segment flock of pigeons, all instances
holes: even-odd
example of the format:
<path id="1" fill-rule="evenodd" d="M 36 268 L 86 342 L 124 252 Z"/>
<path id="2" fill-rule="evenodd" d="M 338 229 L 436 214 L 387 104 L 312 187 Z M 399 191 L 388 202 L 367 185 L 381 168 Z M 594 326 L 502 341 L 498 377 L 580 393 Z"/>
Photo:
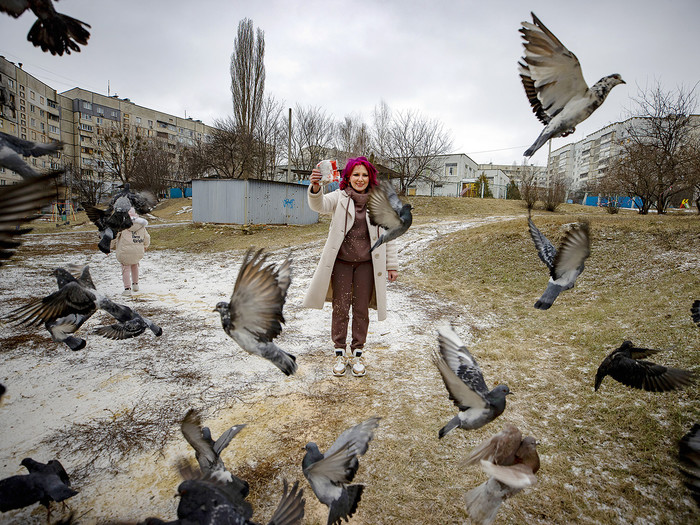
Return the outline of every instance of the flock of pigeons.
<path id="1" fill-rule="evenodd" d="M 577 58 L 532 14 L 533 22 L 522 22 L 525 53 L 519 65 L 521 79 L 534 113 L 546 127 L 525 155 L 532 156 L 549 138 L 568 135 L 603 102 L 613 86 L 624 82 L 618 74 L 607 76 L 588 89 Z M 283 308 L 291 279 L 291 252 L 278 266 L 267 261 L 268 255 L 252 248 L 245 253 L 230 300 L 216 304 L 224 331 L 245 351 L 268 360 L 289 377 L 298 370 L 297 359 L 274 343 L 285 322 Z M 194 450 L 199 469 L 195 470 L 184 460 L 177 466 L 184 480 L 178 487 L 180 498 L 175 521 L 147 518 L 144 523 L 253 524 L 248 483 L 229 472 L 220 454 L 246 425 L 233 426 L 214 441 L 208 428 L 202 426 L 201 413 L 190 409 L 181 422 L 181 433 Z M 86 340 L 74 335 L 99 308 L 113 316 L 117 323 L 96 328 L 94 334 L 118 340 L 141 336 L 148 328 L 157 337 L 163 330 L 151 320 L 126 306 L 117 304 L 96 289 L 87 266 L 55 269 L 58 290 L 4 314 L 4 320 L 28 326 L 44 324 L 54 341 L 65 343 L 72 351 L 85 348 Z M 467 512 L 474 523 L 492 524 L 503 501 L 535 483 L 540 463 L 534 439 L 507 422 L 502 430 L 475 448 L 465 462 L 466 466 L 479 463 L 490 479 L 465 495 Z M 328 507 L 328 525 L 340 523 L 355 514 L 365 486 L 352 482 L 381 418 L 373 417 L 342 432 L 323 454 L 315 443 L 307 443 L 301 469 L 318 500 Z M 480 428 L 498 418 L 505 410 L 509 387 L 501 384 L 490 390 L 477 363 L 452 327 L 438 329 L 438 348 L 431 357 L 458 412 L 437 434 L 440 439 L 456 428 L 467 430 Z M 11 257 L 28 229 L 22 228 L 36 208 L 46 204 L 56 195 L 51 184 L 61 172 L 39 175 L 20 156 L 39 156 L 57 150 L 61 144 L 38 145 L 0 132 L 0 164 L 21 174 L 25 180 L 0 192 L 0 264 Z M 528 217 L 529 231 L 539 256 L 549 270 L 550 280 L 534 308 L 548 310 L 561 292 L 573 287 L 590 253 L 589 225 L 583 222 L 572 225 L 557 250 Z M 691 371 L 665 367 L 642 359 L 660 351 L 635 347 L 627 340 L 603 360 L 594 379 L 596 392 L 606 375 L 628 386 L 654 392 L 664 392 L 688 386 L 694 379 Z M 26 457 L 21 463 L 29 473 L 0 480 L 0 512 L 40 503 L 46 506 L 50 516 L 50 502 L 62 502 L 76 494 L 63 467 L 56 459 L 43 464 Z M 49 0 L 0 0 L 0 11 L 17 16 L 30 7 L 39 18 L 27 38 L 53 54 L 80 50 L 75 42 L 85 45 L 89 36 L 84 23 L 56 13 Z M 88 207 L 88 215 L 100 230 L 99 250 L 109 254 L 109 243 L 116 233 L 130 227 L 129 208 L 147 214 L 155 200 L 131 191 L 127 184 L 112 200 L 106 210 Z M 383 181 L 371 193 L 368 205 L 371 222 L 386 229 L 372 249 L 405 233 L 412 223 L 411 205 L 402 203 L 389 181 Z M 696 424 L 680 441 L 680 459 L 686 483 L 700 506 L 700 425 Z M 269 523 L 277 525 L 301 523 L 304 513 L 303 492 L 296 481 L 290 490 L 285 479 L 281 500 Z M 700 327 L 700 299 L 691 306 L 692 320 Z M 0 397 L 6 389 L 0 384 Z"/>

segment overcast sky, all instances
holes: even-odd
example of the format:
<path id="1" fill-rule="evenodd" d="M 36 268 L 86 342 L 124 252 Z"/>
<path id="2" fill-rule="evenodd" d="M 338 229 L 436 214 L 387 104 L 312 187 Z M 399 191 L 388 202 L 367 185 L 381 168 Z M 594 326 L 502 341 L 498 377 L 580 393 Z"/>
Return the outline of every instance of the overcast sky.
<path id="1" fill-rule="evenodd" d="M 176 0 L 63 0 L 55 4 L 59 11 L 92 25 L 90 41 L 80 52 L 60 57 L 41 52 L 25 39 L 35 17 L 28 11 L 16 20 L 0 13 L 0 53 L 58 91 L 79 87 L 103 94 L 116 94 L 137 104 L 179 116 L 191 117 L 209 123 L 232 114 L 229 65 L 238 23 L 247 16 L 265 33 L 266 92 L 289 106 L 318 106 L 337 119 L 357 113 L 370 125 L 372 110 L 383 98 L 393 110 L 415 109 L 426 117 L 438 119 L 451 134 L 454 153 L 466 153 L 478 163 L 522 163 L 522 153 L 542 130 L 529 105 L 516 70 L 522 51 L 519 23 L 530 18 L 531 9 L 578 58 L 589 86 L 605 75 L 619 73 L 628 84 L 614 88 L 604 105 L 578 127 L 574 135 L 552 141 L 555 149 L 627 116 L 638 90 L 659 83 L 666 89 L 693 88 L 700 79 L 700 1 L 696 0 L 508 1 L 327 0 L 316 1 L 246 0 L 185 2 Z M 546 164 L 546 145 L 531 160 L 537 164 Z"/>

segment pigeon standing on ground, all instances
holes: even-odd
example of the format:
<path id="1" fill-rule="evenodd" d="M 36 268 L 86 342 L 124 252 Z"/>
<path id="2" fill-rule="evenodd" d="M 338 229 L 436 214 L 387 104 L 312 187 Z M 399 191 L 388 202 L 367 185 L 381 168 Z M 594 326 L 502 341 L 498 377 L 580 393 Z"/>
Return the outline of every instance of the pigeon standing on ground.
<path id="1" fill-rule="evenodd" d="M 51 173 L 26 180 L 14 185 L 3 187 L 0 191 L 0 265 L 6 260 L 11 258 L 21 243 L 18 237 L 29 232 L 31 228 L 20 228 L 20 226 L 38 216 L 33 214 L 44 205 L 48 204 L 55 195 L 54 182 L 59 173 Z"/>
<path id="2" fill-rule="evenodd" d="M 46 297 L 35 300 L 6 314 L 3 318 L 18 324 L 37 325 L 43 322 L 50 333 L 54 341 L 66 343 L 72 350 L 79 350 L 85 347 L 86 340 L 72 335 L 100 308 L 114 317 L 120 324 L 96 329 L 99 334 L 114 339 L 134 336 L 127 328 L 128 323 L 147 326 L 157 336 L 162 335 L 162 329 L 147 318 L 142 316 L 128 307 L 113 302 L 96 290 L 89 271 L 89 267 L 85 265 L 77 278 L 64 268 L 56 268 L 53 273 L 56 277 L 59 289 Z"/>
<path id="3" fill-rule="evenodd" d="M 316 443 L 310 442 L 305 446 L 306 452 L 302 462 L 303 472 L 320 502 L 329 507 L 327 525 L 333 525 L 340 524 L 342 520 L 347 521 L 355 513 L 365 486 L 360 484 L 348 485 L 353 479 L 359 467 L 358 456 L 365 454 L 379 422 L 380 417 L 373 417 L 344 431 L 324 454 L 320 452 Z"/>
<path id="4" fill-rule="evenodd" d="M 17 173 L 25 179 L 41 176 L 32 166 L 25 161 L 22 157 L 39 157 L 53 153 L 63 148 L 63 144 L 57 141 L 46 143 L 33 142 L 16 137 L 0 131 L 0 166 L 11 170 Z M 52 173 L 55 175 L 62 173 L 62 171 Z"/>
<path id="5" fill-rule="evenodd" d="M 700 300 L 695 300 L 691 308 L 691 315 L 693 322 L 695 322 L 699 327 L 700 325 Z"/>
<path id="6" fill-rule="evenodd" d="M 26 475 L 16 475 L 0 480 L 0 511 L 5 512 L 10 510 L 23 508 L 38 502 L 46 507 L 48 519 L 50 519 L 50 505 L 52 501 L 60 502 L 77 494 L 75 490 L 71 489 L 69 478 L 61 464 L 57 460 L 53 460 L 46 464 L 40 463 L 26 457 L 21 463 L 30 473 Z"/>
<path id="7" fill-rule="evenodd" d="M 700 506 L 700 424 L 695 423 L 689 432 L 683 436 L 679 443 L 679 458 L 685 486 L 691 491 L 691 494 L 697 505 Z"/>
<path id="8" fill-rule="evenodd" d="M 507 385 L 502 384 L 489 391 L 480 368 L 460 338 L 451 327 L 445 327 L 438 330 L 439 353 L 433 352 L 433 361 L 440 373 L 450 398 L 459 409 L 458 414 L 447 423 L 439 432 L 439 439 L 455 428 L 470 429 L 477 429 L 489 423 L 502 414 L 506 406 L 506 396 L 511 393 Z"/>
<path id="9" fill-rule="evenodd" d="M 371 224 L 381 226 L 385 231 L 370 249 L 371 252 L 380 245 L 395 239 L 407 231 L 412 223 L 412 208 L 411 204 L 405 204 L 400 200 L 391 184 L 388 180 L 382 179 L 379 184 L 371 190 L 367 205 L 369 215 Z"/>
<path id="10" fill-rule="evenodd" d="M 579 61 L 532 12 L 533 23 L 523 21 L 520 31 L 524 40 L 523 44 L 525 51 L 519 66 L 519 73 L 528 99 L 536 116 L 545 126 L 535 143 L 523 154 L 529 158 L 551 138 L 564 137 L 574 132 L 576 126 L 587 118 L 603 103 L 614 86 L 625 83 L 619 74 L 613 74 L 605 77 L 589 88 L 584 80 Z"/>
<path id="11" fill-rule="evenodd" d="M 110 243 L 118 233 L 131 227 L 133 223 L 128 211 L 133 207 L 138 214 L 146 214 L 152 210 L 156 202 L 155 196 L 147 192 L 132 192 L 129 183 L 124 183 L 122 190 L 113 197 L 107 209 L 103 210 L 87 204 L 83 204 L 89 219 L 97 226 L 101 237 L 97 247 L 105 254 L 110 254 Z"/>
<path id="12" fill-rule="evenodd" d="M 550 272 L 550 278 L 546 290 L 533 307 L 546 311 L 553 303 L 560 293 L 573 287 L 577 278 L 584 271 L 584 263 L 590 254 L 590 245 L 589 226 L 587 222 L 581 222 L 571 227 L 564 237 L 558 251 L 552 244 L 537 228 L 529 217 L 528 219 L 529 231 L 540 258 L 547 266 Z"/>
<path id="13" fill-rule="evenodd" d="M 693 372 L 681 369 L 669 368 L 641 359 L 660 352 L 660 350 L 637 348 L 629 341 L 624 341 L 621 346 L 613 351 L 603 360 L 596 373 L 594 390 L 598 390 L 605 376 L 609 375 L 620 383 L 633 388 L 654 392 L 664 392 L 682 388 L 691 384 L 693 380 Z"/>
<path id="14" fill-rule="evenodd" d="M 86 45 L 90 35 L 86 28 L 90 28 L 90 25 L 69 16 L 56 12 L 51 0 L 0 0 L 0 10 L 15 18 L 19 17 L 29 8 L 37 17 L 26 38 L 35 46 L 41 48 L 44 52 L 48 51 L 53 55 L 69 54 L 73 51 L 80 52 L 78 44 Z"/>
<path id="15" fill-rule="evenodd" d="M 507 424 L 502 431 L 485 441 L 471 453 L 467 460 L 467 464 L 480 462 L 483 470 L 490 476 L 489 480 L 466 493 L 465 498 L 466 509 L 473 523 L 488 525 L 493 522 L 502 503 L 525 488 L 536 483 L 537 479 L 535 473 L 539 470 L 540 462 L 536 447 L 536 440 L 529 436 L 522 438 L 521 432 L 513 425 Z"/>
<path id="16" fill-rule="evenodd" d="M 270 361 L 286 375 L 294 374 L 297 370 L 296 357 L 282 350 L 272 340 L 280 334 L 285 320 L 282 312 L 288 288 L 291 282 L 291 254 L 277 267 L 273 264 L 264 265 L 269 254 L 262 254 L 262 249 L 256 252 L 251 248 L 246 252 L 229 302 L 219 302 L 214 310 L 220 313 L 223 329 L 232 338 L 248 353 L 260 356 Z"/>

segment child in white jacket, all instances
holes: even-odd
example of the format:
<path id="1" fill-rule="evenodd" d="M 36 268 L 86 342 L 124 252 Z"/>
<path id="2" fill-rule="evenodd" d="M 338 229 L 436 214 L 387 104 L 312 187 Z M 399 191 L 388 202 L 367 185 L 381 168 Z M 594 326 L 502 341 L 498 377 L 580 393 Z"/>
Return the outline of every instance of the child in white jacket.
<path id="1" fill-rule="evenodd" d="M 130 295 L 134 292 L 138 292 L 139 288 L 139 263 L 150 244 L 150 235 L 146 228 L 148 222 L 146 219 L 139 217 L 134 208 L 131 208 L 128 213 L 132 220 L 133 224 L 129 229 L 119 232 L 111 244 L 111 249 L 116 251 L 116 257 L 122 266 L 122 275 L 124 286 L 124 295 Z"/>

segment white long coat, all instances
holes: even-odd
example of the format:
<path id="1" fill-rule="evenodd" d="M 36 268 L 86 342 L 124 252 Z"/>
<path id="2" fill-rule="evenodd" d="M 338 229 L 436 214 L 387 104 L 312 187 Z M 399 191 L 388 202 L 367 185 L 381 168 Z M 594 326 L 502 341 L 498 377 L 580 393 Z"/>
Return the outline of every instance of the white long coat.
<path id="1" fill-rule="evenodd" d="M 321 257 L 303 301 L 303 306 L 311 308 L 322 309 L 325 301 L 332 301 L 332 295 L 331 276 L 338 252 L 347 232 L 354 225 L 355 215 L 355 205 L 349 195 L 343 190 L 337 190 L 325 195 L 322 190 L 315 194 L 311 192 L 311 186 L 309 186 L 308 195 L 308 201 L 311 209 L 319 213 L 332 214 L 328 237 L 323 250 Z M 387 273 L 390 269 L 398 271 L 397 249 L 395 243 L 391 241 L 381 245 L 372 252 L 372 259 L 374 274 L 374 291 L 369 307 L 376 309 L 378 320 L 382 322 L 386 317 L 386 293 Z M 368 213 L 366 217 L 369 231 L 372 246 L 384 230 L 381 227 L 370 225 Z"/>

